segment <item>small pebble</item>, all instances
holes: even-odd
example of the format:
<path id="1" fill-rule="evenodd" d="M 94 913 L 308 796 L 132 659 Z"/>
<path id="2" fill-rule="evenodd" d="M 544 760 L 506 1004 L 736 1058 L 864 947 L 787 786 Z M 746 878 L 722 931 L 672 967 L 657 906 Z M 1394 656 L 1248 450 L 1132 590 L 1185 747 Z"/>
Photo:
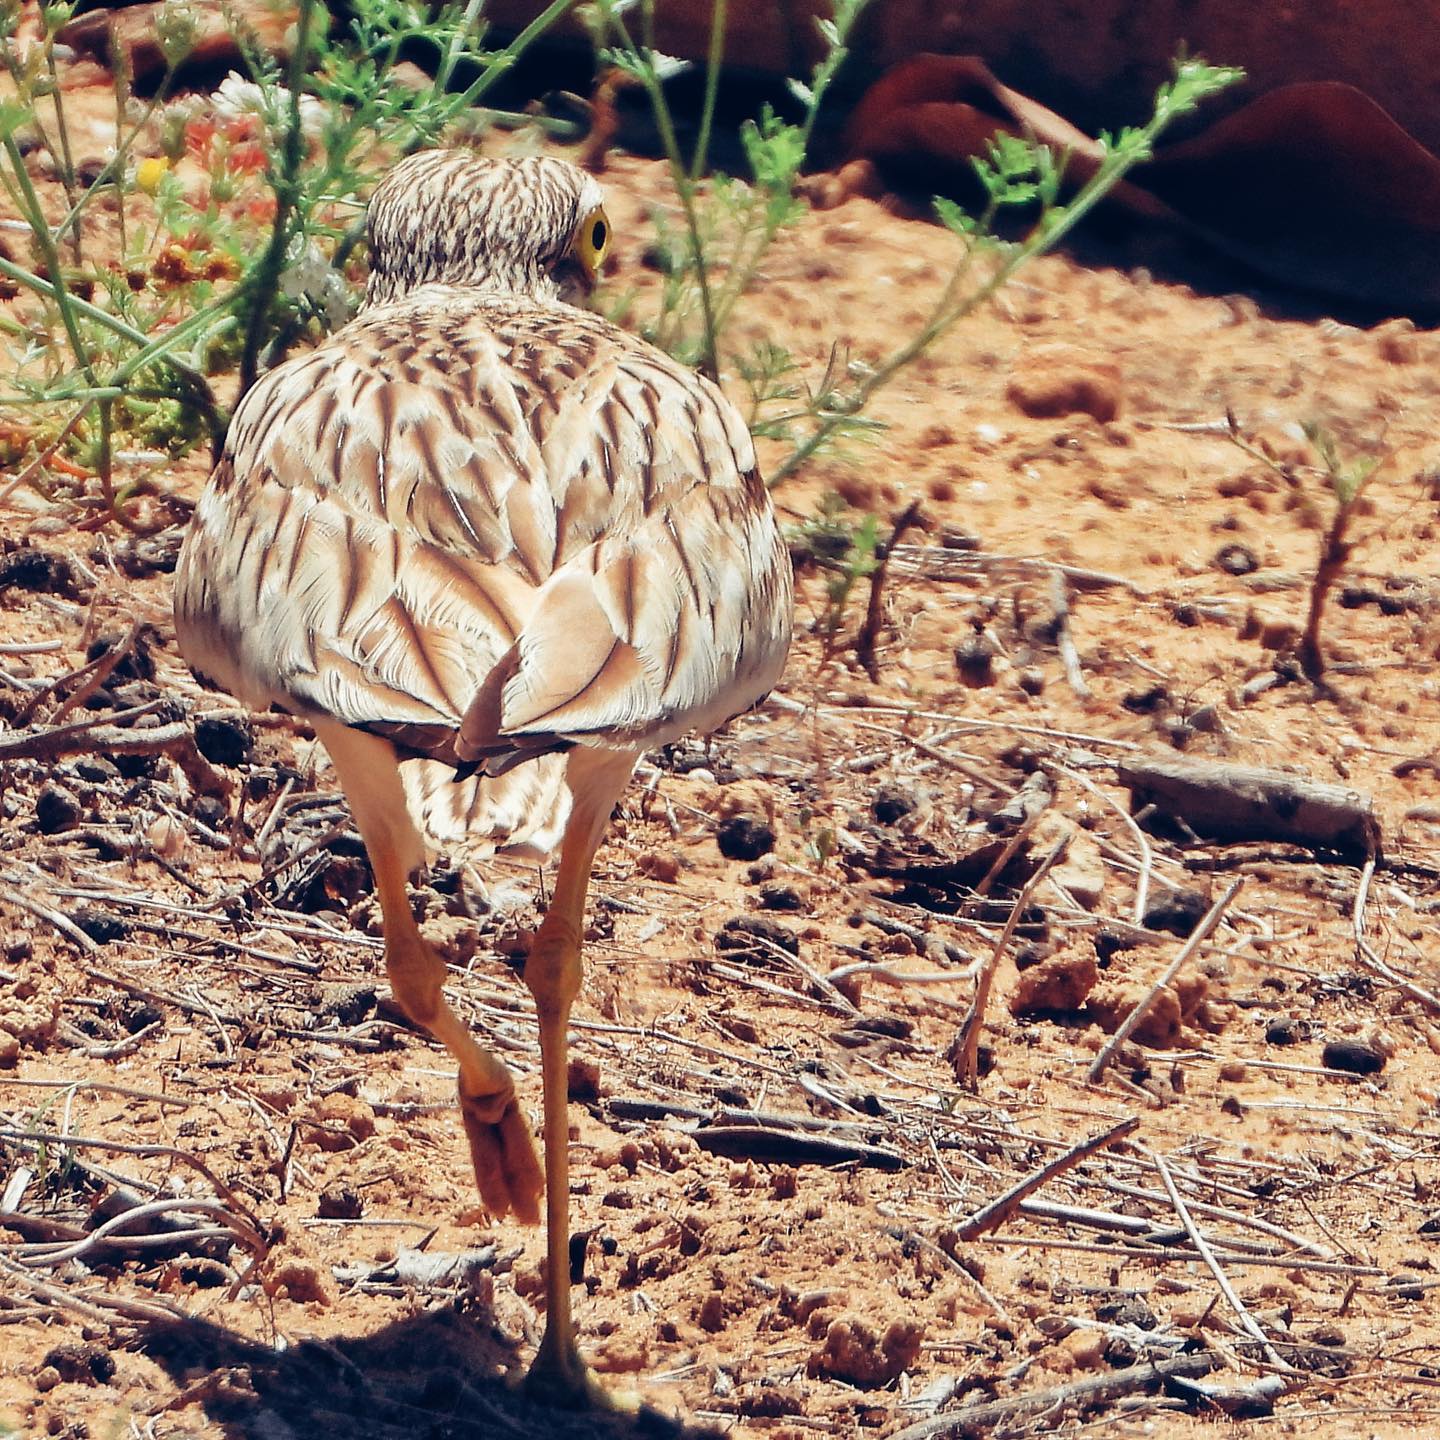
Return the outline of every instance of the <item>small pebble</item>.
<path id="1" fill-rule="evenodd" d="M 80 824 L 85 812 L 78 798 L 71 791 L 52 783 L 44 786 L 37 797 L 35 805 L 36 822 L 42 834 L 52 835 L 71 829 Z"/>
<path id="2" fill-rule="evenodd" d="M 748 815 L 733 815 L 720 823 L 716 832 L 716 841 L 722 855 L 727 859 L 753 861 L 773 850 L 776 842 L 775 832 L 767 822 L 757 817 Z"/>
<path id="3" fill-rule="evenodd" d="M 1378 1050 L 1364 1043 L 1346 1040 L 1332 1040 L 1326 1042 L 1322 1050 L 1322 1063 L 1325 1067 L 1362 1075 L 1376 1074 L 1384 1069 L 1387 1057 Z"/>
<path id="4" fill-rule="evenodd" d="M 250 721 L 242 714 L 201 715 L 195 722 L 194 732 L 196 745 L 202 756 L 213 764 L 231 767 L 245 763 L 253 752 L 254 736 Z"/>

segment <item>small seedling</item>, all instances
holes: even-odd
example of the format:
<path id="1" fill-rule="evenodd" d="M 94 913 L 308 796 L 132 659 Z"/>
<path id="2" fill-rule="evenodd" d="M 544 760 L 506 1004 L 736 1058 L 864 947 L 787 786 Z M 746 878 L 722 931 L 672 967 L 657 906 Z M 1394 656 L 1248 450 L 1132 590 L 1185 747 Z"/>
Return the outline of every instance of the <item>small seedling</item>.
<path id="1" fill-rule="evenodd" d="M 1344 458 L 1333 433 L 1319 422 L 1308 422 L 1300 427 L 1321 462 L 1318 468 L 1326 477 L 1335 504 L 1321 538 L 1316 571 L 1310 587 L 1306 617 L 1296 653 L 1303 675 L 1313 684 L 1322 685 L 1327 667 L 1320 635 L 1327 599 L 1349 561 L 1357 542 L 1351 535 L 1352 522 L 1360 510 L 1361 497 L 1386 457 L 1381 453 Z M 1234 415 L 1227 414 L 1228 436 L 1244 453 L 1289 480 L 1292 474 L 1263 447 L 1246 437 Z"/>

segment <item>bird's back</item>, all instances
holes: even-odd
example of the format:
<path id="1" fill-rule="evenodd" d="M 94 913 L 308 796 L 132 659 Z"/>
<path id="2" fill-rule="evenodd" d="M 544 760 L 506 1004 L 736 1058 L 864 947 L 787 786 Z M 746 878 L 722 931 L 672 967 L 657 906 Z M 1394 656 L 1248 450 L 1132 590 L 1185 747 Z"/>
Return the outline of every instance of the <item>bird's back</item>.
<path id="1" fill-rule="evenodd" d="M 406 753 L 488 761 L 494 769 L 577 742 L 637 748 L 727 718 L 757 700 L 776 680 L 789 639 L 790 569 L 742 418 L 713 385 L 596 316 L 560 304 L 431 284 L 364 314 L 321 346 L 267 374 L 238 407 L 223 458 L 202 497 L 177 570 L 176 627 L 190 663 L 252 704 L 329 717 L 391 736 Z"/>

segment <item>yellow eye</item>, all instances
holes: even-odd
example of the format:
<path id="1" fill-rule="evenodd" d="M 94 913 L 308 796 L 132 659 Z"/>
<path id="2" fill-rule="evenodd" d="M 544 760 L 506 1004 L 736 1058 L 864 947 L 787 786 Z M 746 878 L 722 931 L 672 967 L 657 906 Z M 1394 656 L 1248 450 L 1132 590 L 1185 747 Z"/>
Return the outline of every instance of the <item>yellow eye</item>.
<path id="1" fill-rule="evenodd" d="M 608 247 L 610 235 L 610 224 L 603 208 L 598 208 L 589 214 L 581 225 L 574 244 L 574 251 L 586 273 L 593 282 L 601 268 Z"/>

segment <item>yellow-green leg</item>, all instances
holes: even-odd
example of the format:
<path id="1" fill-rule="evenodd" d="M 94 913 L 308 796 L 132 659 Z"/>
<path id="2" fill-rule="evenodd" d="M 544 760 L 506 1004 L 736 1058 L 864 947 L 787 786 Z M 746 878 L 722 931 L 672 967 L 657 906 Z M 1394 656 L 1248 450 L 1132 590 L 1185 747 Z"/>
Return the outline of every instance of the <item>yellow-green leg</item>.
<path id="1" fill-rule="evenodd" d="M 524 975 L 536 1001 L 542 1054 L 547 1243 L 546 1330 L 525 1386 L 537 1400 L 569 1408 L 617 1408 L 617 1402 L 598 1382 L 580 1357 L 572 1321 L 569 1252 L 569 1156 L 567 1028 L 571 1007 L 581 985 L 585 901 L 593 858 L 612 810 L 633 770 L 634 756 L 576 748 L 566 771 L 573 799 L 552 900 L 533 942 Z"/>
<path id="2" fill-rule="evenodd" d="M 459 1102 L 483 1205 L 497 1218 L 512 1212 L 524 1223 L 537 1223 L 544 1181 L 529 1128 L 516 1100 L 513 1077 L 496 1055 L 480 1046 L 443 997 L 444 963 L 420 933 L 409 904 L 406 879 L 423 860 L 423 844 L 408 813 L 394 748 L 383 739 L 331 722 L 316 722 L 315 729 L 330 755 L 369 855 L 382 910 L 386 965 L 395 999 L 404 1013 L 440 1040 L 459 1061 Z"/>

